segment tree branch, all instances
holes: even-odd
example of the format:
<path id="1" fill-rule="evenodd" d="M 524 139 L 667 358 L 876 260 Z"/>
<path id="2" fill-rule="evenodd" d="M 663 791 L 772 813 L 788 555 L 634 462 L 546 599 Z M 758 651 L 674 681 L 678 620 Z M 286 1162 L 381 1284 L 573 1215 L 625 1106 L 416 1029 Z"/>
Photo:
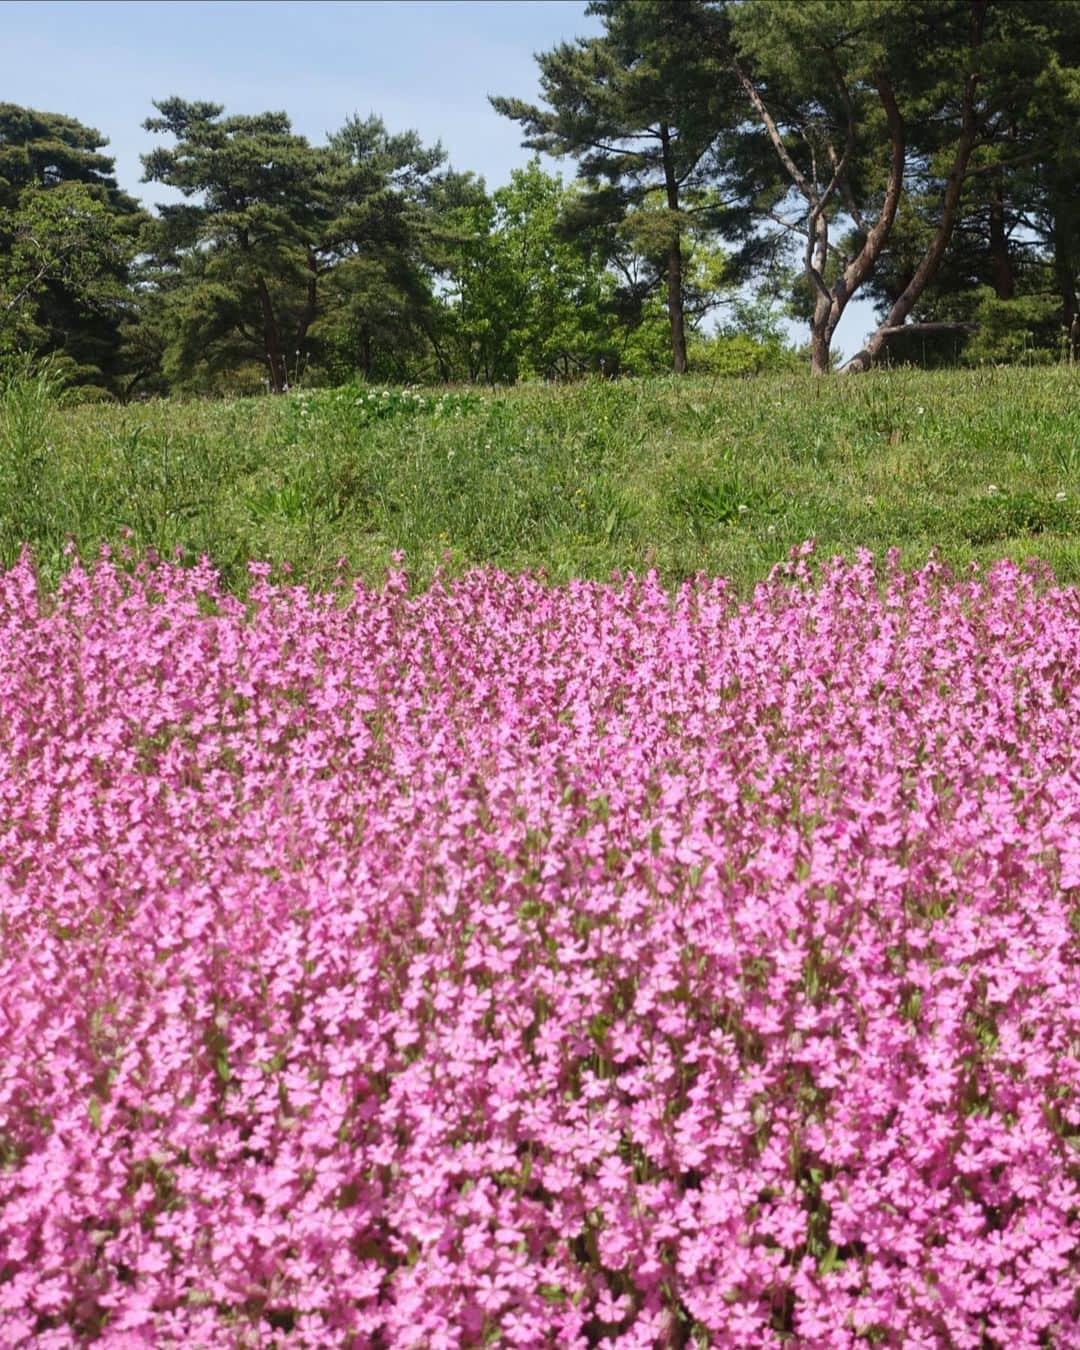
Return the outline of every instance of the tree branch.
<path id="1" fill-rule="evenodd" d="M 886 114 L 891 146 L 891 162 L 884 200 L 878 218 L 868 231 L 860 251 L 844 270 L 842 281 L 845 300 L 857 290 L 872 272 L 892 228 L 902 192 L 906 163 L 906 128 L 892 86 L 885 74 L 880 70 L 875 72 L 874 78 L 879 98 Z"/>
<path id="2" fill-rule="evenodd" d="M 980 330 L 980 325 L 972 322 L 956 321 L 929 321 L 889 325 L 881 328 L 877 331 L 885 335 L 907 332 L 946 332 L 951 331 L 976 332 Z"/>
<path id="3" fill-rule="evenodd" d="M 806 236 L 808 232 L 805 227 L 797 223 L 786 220 L 775 211 L 769 210 L 768 213 L 771 219 L 791 232 Z"/>
<path id="4" fill-rule="evenodd" d="M 963 176 L 965 180 L 974 177 L 1033 162 L 1040 157 L 1040 152 L 1033 151 L 1012 158 L 1008 160 L 975 166 L 967 169 Z"/>
<path id="5" fill-rule="evenodd" d="M 979 55 L 988 0 L 973 0 L 972 9 L 970 46 L 971 62 L 963 85 L 961 129 L 942 202 L 941 218 L 934 237 L 904 289 L 894 302 L 883 322 L 863 347 L 843 368 L 849 372 L 868 369 L 883 344 L 887 330 L 902 325 L 913 309 L 929 280 L 934 276 L 950 240 L 956 218 L 969 158 L 978 138 L 979 126 L 976 110 L 976 95 L 980 80 Z"/>
<path id="6" fill-rule="evenodd" d="M 864 218 L 854 199 L 849 180 L 845 174 L 841 182 L 841 188 L 848 213 L 859 230 L 865 234 L 867 229 Z M 830 144 L 828 148 L 831 160 L 835 170 L 837 166 L 837 159 L 834 147 Z"/>
<path id="7" fill-rule="evenodd" d="M 756 88 L 737 62 L 731 61 L 731 68 L 766 129 L 783 166 L 811 208 L 806 233 L 806 247 L 804 253 L 804 268 L 821 302 L 832 301 L 823 276 L 823 268 L 814 265 L 814 246 L 818 244 L 820 258 L 822 241 L 827 253 L 827 226 L 822 240 L 819 225 L 824 223 L 820 213 L 820 200 L 815 188 L 794 162 L 784 142 L 777 125 Z"/>
<path id="8" fill-rule="evenodd" d="M 795 163 L 785 145 L 776 123 L 754 85 L 736 61 L 732 61 L 731 68 L 733 72 L 768 132 L 781 163 L 808 203 L 812 206 L 818 202 L 817 193 Z"/>
<path id="9" fill-rule="evenodd" d="M 828 154 L 833 167 L 833 175 L 821 198 L 821 207 L 825 205 L 842 183 L 849 201 L 849 208 L 858 227 L 862 230 L 861 218 L 853 200 L 847 175 L 847 170 L 855 150 L 857 126 L 854 105 L 842 71 L 832 50 L 826 49 L 826 58 L 843 103 L 846 116 L 846 133 L 843 153 L 837 158 L 832 142 L 828 142 Z"/>
<path id="10" fill-rule="evenodd" d="M 711 141 L 708 145 L 704 146 L 694 158 L 685 171 L 681 176 L 677 176 L 676 181 L 680 188 L 685 184 L 698 167 L 712 145 Z M 676 142 L 681 145 L 683 137 L 677 137 Z"/>
<path id="11" fill-rule="evenodd" d="M 49 273 L 56 259 L 46 259 L 40 266 L 36 274 L 28 280 L 24 284 L 11 300 L 6 303 L 4 309 L 5 318 L 12 313 L 21 302 L 44 280 L 48 279 Z M 60 262 L 68 255 L 64 251 L 60 256 Z M 37 244 L 36 240 L 31 238 L 31 242 Z"/>

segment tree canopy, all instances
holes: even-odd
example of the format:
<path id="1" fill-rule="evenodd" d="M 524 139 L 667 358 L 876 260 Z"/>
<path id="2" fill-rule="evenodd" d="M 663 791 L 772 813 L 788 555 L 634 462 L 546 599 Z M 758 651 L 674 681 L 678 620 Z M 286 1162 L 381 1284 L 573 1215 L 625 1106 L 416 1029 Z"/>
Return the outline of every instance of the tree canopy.
<path id="1" fill-rule="evenodd" d="M 833 340 L 846 309 L 859 294 L 877 306 L 877 328 L 845 368 L 855 372 L 887 357 L 925 362 L 1080 357 L 1080 7 L 1068 0 L 739 0 L 594 0 L 586 8 L 601 30 L 537 54 L 540 97 L 492 96 L 494 110 L 518 123 L 525 148 L 571 163 L 570 183 L 534 160 L 492 191 L 476 175 L 451 169 L 442 146 L 355 114 L 317 145 L 295 132 L 287 112 L 227 113 L 222 103 L 163 98 L 144 127 L 161 140 L 144 157 L 144 182 L 169 186 L 181 197 L 148 212 L 119 188 L 103 134 L 68 116 L 0 103 L 0 362 L 18 352 L 61 354 L 74 382 L 126 397 L 134 390 L 286 389 L 298 380 L 509 380 L 661 368 L 686 372 L 726 304 L 721 333 L 775 351 L 754 335 L 770 296 L 807 321 L 811 367 L 822 374 L 834 367 Z"/>
<path id="2" fill-rule="evenodd" d="M 576 202 L 573 220 L 583 232 L 606 224 L 610 260 L 626 245 L 650 267 L 644 295 L 662 285 L 665 291 L 674 372 L 683 374 L 688 368 L 685 318 L 687 237 L 693 225 L 699 231 L 717 223 L 715 158 L 717 145 L 730 115 L 732 83 L 713 54 L 695 41 L 695 26 L 686 0 L 593 0 L 587 11 L 604 19 L 603 35 L 562 44 L 537 57 L 545 105 L 534 105 L 512 97 L 492 97 L 493 108 L 523 126 L 526 147 L 576 158 L 583 190 Z"/>
<path id="3" fill-rule="evenodd" d="M 135 200 L 118 188 L 103 134 L 71 118 L 0 103 L 0 356 L 15 351 L 62 354 L 69 378 L 79 383 L 105 389 L 122 367 L 124 332 L 134 306 L 130 270 L 137 233 L 144 217 Z"/>

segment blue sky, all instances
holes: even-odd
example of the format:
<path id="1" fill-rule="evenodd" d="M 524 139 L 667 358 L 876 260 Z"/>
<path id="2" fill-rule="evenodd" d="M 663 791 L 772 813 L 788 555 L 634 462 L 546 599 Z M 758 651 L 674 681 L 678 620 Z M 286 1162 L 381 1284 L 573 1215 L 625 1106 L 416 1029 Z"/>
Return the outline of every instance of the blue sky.
<path id="1" fill-rule="evenodd" d="M 378 112 L 391 130 L 415 128 L 427 142 L 441 140 L 455 168 L 483 173 L 490 189 L 506 181 L 512 169 L 528 161 L 517 125 L 493 113 L 486 96 L 496 93 L 535 97 L 538 91 L 534 54 L 562 40 L 599 31 L 599 21 L 586 16 L 584 0 L 375 0 L 295 3 L 255 0 L 78 0 L 8 0 L 0 5 L 5 65 L 1 98 L 11 102 L 72 115 L 108 136 L 120 184 L 149 205 L 168 197 L 161 185 L 141 183 L 140 157 L 156 140 L 140 126 L 153 112 L 152 101 L 172 95 L 224 103 L 228 112 L 288 111 L 295 130 L 318 142 L 353 113 Z M 855 306 L 838 334 L 838 349 L 850 352 L 868 324 L 869 306 Z M 569 178 L 574 164 L 565 160 L 557 166 Z"/>

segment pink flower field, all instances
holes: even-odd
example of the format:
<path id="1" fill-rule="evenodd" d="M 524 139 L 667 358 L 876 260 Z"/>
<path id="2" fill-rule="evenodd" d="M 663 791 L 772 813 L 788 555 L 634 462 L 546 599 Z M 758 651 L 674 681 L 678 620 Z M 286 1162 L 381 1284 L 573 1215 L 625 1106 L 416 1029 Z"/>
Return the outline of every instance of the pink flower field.
<path id="1" fill-rule="evenodd" d="M 72 565 L 55 596 L 40 595 L 29 559 L 0 575 L 0 1337 L 2 1346 L 560 1346 L 1078 1347 L 1080 1337 L 1080 596 L 1010 564 L 958 579 L 934 562 L 912 574 L 862 555 L 856 564 L 795 559 L 746 600 L 704 576 L 671 594 L 653 576 L 560 586 L 486 570 L 411 595 L 399 571 L 379 591 L 276 586 L 259 566 L 247 600 L 224 594 L 208 564 Z"/>

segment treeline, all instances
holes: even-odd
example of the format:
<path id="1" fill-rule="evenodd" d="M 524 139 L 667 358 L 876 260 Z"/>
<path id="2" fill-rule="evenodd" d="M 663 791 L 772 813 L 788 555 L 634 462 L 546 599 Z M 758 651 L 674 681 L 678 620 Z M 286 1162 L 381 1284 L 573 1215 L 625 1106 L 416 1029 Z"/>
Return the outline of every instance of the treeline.
<path id="1" fill-rule="evenodd" d="M 858 371 L 883 358 L 922 362 L 1076 359 L 1080 352 L 1080 7 L 1071 0 L 744 0 L 594 0 L 603 32 L 538 55 L 542 102 L 494 96 L 493 108 L 521 125 L 524 145 L 576 163 L 568 186 L 533 162 L 494 193 L 411 131 L 391 132 L 378 117 L 352 118 L 320 146 L 295 133 L 285 112 L 228 116 L 221 105 L 165 98 L 144 126 L 163 140 L 144 157 L 144 182 L 177 188 L 182 200 L 148 213 L 118 187 L 102 134 L 62 115 L 0 103 L 0 362 L 52 353 L 74 384 L 126 399 L 136 392 L 282 390 L 300 381 L 495 381 L 699 367 L 745 371 L 794 359 L 782 342 L 782 315 L 806 320 L 811 368 L 833 369 L 832 337 L 854 295 L 874 300 L 879 326 L 846 368 Z"/>

